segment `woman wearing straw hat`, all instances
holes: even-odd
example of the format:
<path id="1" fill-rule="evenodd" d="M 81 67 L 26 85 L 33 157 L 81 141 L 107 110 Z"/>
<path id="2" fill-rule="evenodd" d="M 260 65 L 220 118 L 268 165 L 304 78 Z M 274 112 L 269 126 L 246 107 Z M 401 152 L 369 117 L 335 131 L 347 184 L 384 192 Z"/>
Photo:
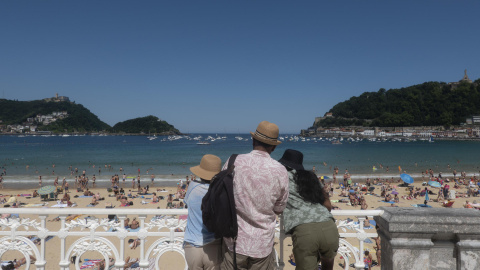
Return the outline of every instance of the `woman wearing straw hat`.
<path id="1" fill-rule="evenodd" d="M 330 212 L 331 208 L 331 203 L 322 185 L 315 174 L 311 171 L 304 170 L 303 164 L 303 153 L 287 148 L 279 162 L 285 166 L 288 172 L 289 178 L 289 195 L 287 204 L 284 214 L 284 222 L 285 232 L 292 235 L 293 245 L 293 253 L 295 258 L 296 270 L 302 269 L 309 270 L 318 269 L 318 263 L 320 260 L 323 270 L 329 270 L 333 269 L 334 261 L 339 245 L 339 234 L 333 217 Z M 321 257 L 317 258 L 320 253 Z"/>
<path id="2" fill-rule="evenodd" d="M 220 269 L 220 264 L 222 260 L 222 244 L 221 239 L 215 239 L 214 233 L 208 231 L 203 223 L 201 207 L 202 200 L 209 188 L 210 181 L 215 175 L 221 171 L 221 159 L 214 155 L 208 154 L 203 156 L 199 165 L 190 168 L 191 172 L 200 178 L 200 180 L 194 180 L 189 184 L 187 192 L 185 196 L 184 201 L 189 210 L 184 238 L 184 247 L 187 264 L 190 270 L 205 269 Z"/>

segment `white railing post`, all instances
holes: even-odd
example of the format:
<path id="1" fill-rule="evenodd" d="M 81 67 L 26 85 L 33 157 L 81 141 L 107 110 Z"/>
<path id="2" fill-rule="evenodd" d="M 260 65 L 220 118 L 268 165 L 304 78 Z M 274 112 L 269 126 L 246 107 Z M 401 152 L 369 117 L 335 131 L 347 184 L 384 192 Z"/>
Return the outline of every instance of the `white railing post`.
<path id="1" fill-rule="evenodd" d="M 147 269 L 148 267 L 148 261 L 145 257 L 145 244 L 146 240 L 145 240 L 147 236 L 147 232 L 145 228 L 145 220 L 147 216 L 145 215 L 139 215 L 140 225 L 140 231 L 139 236 L 141 244 L 140 245 L 140 261 L 139 266 L 144 269 Z"/>
<path id="2" fill-rule="evenodd" d="M 364 233 L 364 222 L 365 218 L 364 216 L 360 216 L 358 217 L 359 227 L 359 236 L 357 237 L 359 241 L 359 262 L 358 260 L 355 264 L 355 268 L 358 269 L 364 269 L 365 266 L 364 261 L 364 242 L 365 238 L 362 238 L 362 236 L 360 234 Z"/>
<path id="3" fill-rule="evenodd" d="M 60 241 L 60 255 L 61 253 L 60 260 L 60 265 L 61 269 L 65 270 L 69 268 L 70 261 L 69 258 L 66 258 L 66 239 L 67 235 L 61 234 L 59 235 Z M 65 231 L 65 227 L 66 215 L 60 215 L 59 218 L 60 218 L 61 226 L 61 231 Z"/>
<path id="4" fill-rule="evenodd" d="M 45 239 L 47 236 L 46 234 L 42 234 L 41 240 L 40 243 L 41 243 L 40 248 L 40 256 L 41 256 L 39 264 L 37 267 L 41 270 L 45 269 L 45 264 L 46 266 L 47 262 L 45 259 L 46 254 Z M 48 215 L 49 214 L 40 214 L 39 217 L 41 222 L 40 223 L 43 232 L 46 232 L 47 231 L 46 226 L 46 219 Z"/>
<path id="5" fill-rule="evenodd" d="M 123 270 L 126 262 L 124 261 L 125 259 L 125 244 L 126 234 L 124 233 L 117 233 L 117 235 L 119 239 L 120 246 L 119 251 L 120 256 L 115 262 L 115 266 L 121 270 Z M 124 231 L 125 229 L 124 223 L 125 221 L 127 216 L 124 214 L 118 214 L 120 215 L 116 215 L 119 220 L 120 226 Z"/>
<path id="6" fill-rule="evenodd" d="M 278 264 L 279 264 L 279 270 L 283 270 L 285 266 L 284 259 L 284 240 L 286 237 L 285 231 L 284 228 L 284 220 L 283 215 L 284 214 L 280 215 L 280 246 L 280 256 Z"/>

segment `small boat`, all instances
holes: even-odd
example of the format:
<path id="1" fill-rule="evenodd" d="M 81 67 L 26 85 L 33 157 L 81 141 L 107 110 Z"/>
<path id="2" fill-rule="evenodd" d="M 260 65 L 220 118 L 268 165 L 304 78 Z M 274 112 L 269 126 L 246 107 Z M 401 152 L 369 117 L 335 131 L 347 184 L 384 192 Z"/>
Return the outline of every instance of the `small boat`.
<path id="1" fill-rule="evenodd" d="M 210 143 L 206 141 L 201 141 L 196 144 L 198 145 L 210 145 Z"/>
<path id="2" fill-rule="evenodd" d="M 331 144 L 338 145 L 343 144 L 338 140 L 334 140 L 336 141 L 332 141 Z"/>

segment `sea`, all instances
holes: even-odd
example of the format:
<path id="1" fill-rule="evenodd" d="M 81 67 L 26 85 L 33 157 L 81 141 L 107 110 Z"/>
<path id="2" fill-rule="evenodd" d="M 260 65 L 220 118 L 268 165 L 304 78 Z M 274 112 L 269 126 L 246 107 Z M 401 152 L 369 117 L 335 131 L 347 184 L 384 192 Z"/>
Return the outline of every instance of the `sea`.
<path id="1" fill-rule="evenodd" d="M 54 179 L 58 176 L 60 184 L 64 176 L 69 183 L 73 183 L 74 177 L 85 171 L 90 180 L 94 174 L 97 179 L 97 185 L 109 186 L 112 175 L 118 174 L 121 180 L 124 172 L 127 176 L 127 184 L 140 172 L 142 181 L 151 182 L 150 175 L 155 174 L 154 184 L 160 186 L 174 186 L 191 174 L 189 168 L 198 165 L 203 155 L 212 154 L 219 156 L 224 163 L 233 153 L 249 153 L 252 149 L 252 142 L 250 134 L 191 134 L 180 136 L 67 136 L 18 136 L 14 135 L 0 136 L 0 173 L 4 174 L 4 188 L 27 188 L 38 187 L 38 178 L 42 176 L 43 185 L 53 184 Z M 422 178 L 422 172 L 432 169 L 435 175 L 441 173 L 443 177 L 453 177 L 453 169 L 459 173 L 464 170 L 468 176 L 480 175 L 480 141 L 447 141 L 409 140 L 361 139 L 347 138 L 334 140 L 325 138 L 301 138 L 294 135 L 281 134 L 282 142 L 271 155 L 275 159 L 280 159 L 285 149 L 294 149 L 304 153 L 304 168 L 315 169 L 316 174 L 332 180 L 334 169 L 338 168 L 339 180 L 343 179 L 343 173 L 347 170 L 355 181 L 363 181 L 367 178 L 399 178 L 400 173 L 407 173 L 418 180 Z"/>

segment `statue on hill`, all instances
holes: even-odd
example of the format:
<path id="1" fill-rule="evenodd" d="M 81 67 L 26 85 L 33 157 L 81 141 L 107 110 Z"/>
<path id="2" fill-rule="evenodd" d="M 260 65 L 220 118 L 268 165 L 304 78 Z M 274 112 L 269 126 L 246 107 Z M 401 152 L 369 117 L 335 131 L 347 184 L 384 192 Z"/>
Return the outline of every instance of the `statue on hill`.
<path id="1" fill-rule="evenodd" d="M 465 68 L 464 74 L 465 72 L 464 76 L 461 81 L 468 81 L 466 82 L 472 83 L 472 82 L 469 78 L 467 74 L 467 70 Z"/>

